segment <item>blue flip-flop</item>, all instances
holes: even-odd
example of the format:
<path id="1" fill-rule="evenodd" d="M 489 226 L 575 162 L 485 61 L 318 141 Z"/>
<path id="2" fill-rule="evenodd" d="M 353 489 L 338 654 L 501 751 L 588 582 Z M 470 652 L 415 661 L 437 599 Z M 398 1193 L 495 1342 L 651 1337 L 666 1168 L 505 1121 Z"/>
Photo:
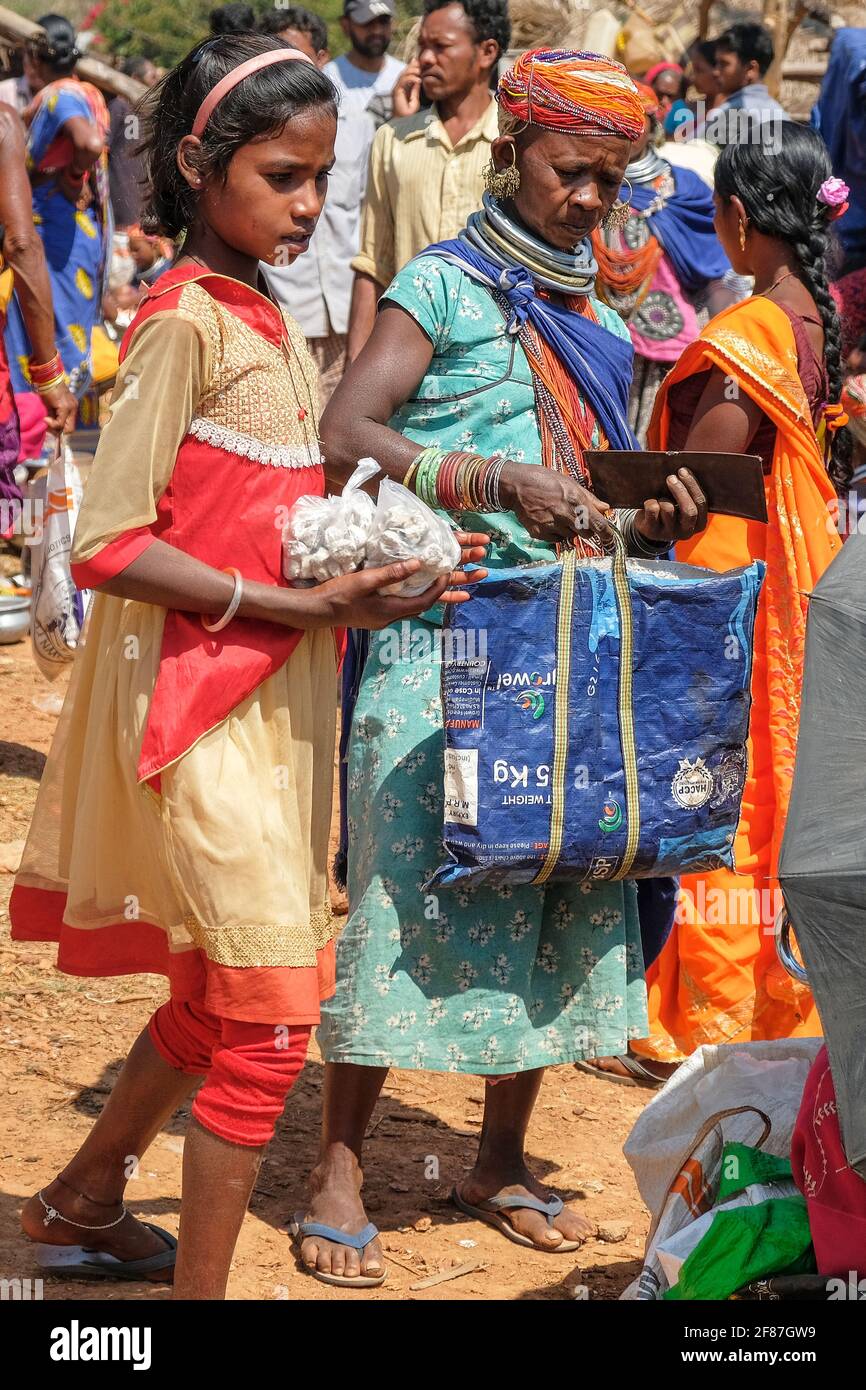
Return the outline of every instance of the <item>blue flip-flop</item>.
<path id="1" fill-rule="evenodd" d="M 386 1270 L 376 1276 L 365 1275 L 351 1276 L 329 1274 L 310 1267 L 301 1259 L 301 1243 L 304 1238 L 319 1236 L 332 1242 L 361 1252 L 380 1234 L 378 1229 L 371 1221 L 359 1232 L 353 1235 L 333 1227 L 306 1219 L 299 1211 L 288 1224 L 289 1233 L 295 1247 L 300 1268 L 319 1281 L 336 1287 L 353 1288 L 370 1288 L 380 1286 L 386 1280 Z"/>
<path id="2" fill-rule="evenodd" d="M 527 1236 L 517 1231 L 506 1217 L 500 1214 L 504 1210 L 528 1209 L 544 1213 L 547 1217 L 548 1225 L 552 1227 L 556 1218 L 564 1208 L 564 1201 L 554 1194 L 546 1201 L 530 1196 L 510 1195 L 494 1196 L 477 1205 L 466 1202 L 455 1185 L 451 1193 L 451 1201 L 464 1213 L 491 1226 L 513 1243 L 545 1253 L 560 1254 L 579 1250 L 584 1242 L 563 1239 L 559 1245 L 549 1247 L 539 1246 Z"/>
<path id="3" fill-rule="evenodd" d="M 165 1282 L 171 1282 L 176 1260 L 177 1240 L 170 1232 L 150 1222 L 141 1222 L 145 1227 L 162 1238 L 167 1248 L 149 1257 L 124 1261 L 108 1253 L 94 1250 L 78 1245 L 60 1246 L 37 1243 L 36 1258 L 39 1268 L 49 1274 L 64 1278 L 140 1280 L 165 1270 Z"/>

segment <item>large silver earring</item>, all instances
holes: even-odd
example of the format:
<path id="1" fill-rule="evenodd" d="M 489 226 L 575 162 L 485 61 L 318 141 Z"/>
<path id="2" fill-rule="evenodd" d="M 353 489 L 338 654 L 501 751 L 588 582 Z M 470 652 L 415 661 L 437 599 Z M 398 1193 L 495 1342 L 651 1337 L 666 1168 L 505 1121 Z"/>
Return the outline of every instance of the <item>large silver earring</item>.
<path id="1" fill-rule="evenodd" d="M 516 165 L 516 151 L 512 145 L 512 164 L 504 170 L 497 170 L 492 160 L 484 169 L 483 176 L 485 186 L 489 194 L 499 202 L 513 198 L 517 193 L 520 187 L 520 175 Z"/>
<path id="2" fill-rule="evenodd" d="M 632 189 L 629 181 L 624 181 L 628 186 L 628 198 L 623 198 L 621 193 L 617 202 L 613 204 L 611 208 L 603 220 L 603 224 L 606 229 L 623 230 L 628 222 L 631 215 L 631 204 Z"/>

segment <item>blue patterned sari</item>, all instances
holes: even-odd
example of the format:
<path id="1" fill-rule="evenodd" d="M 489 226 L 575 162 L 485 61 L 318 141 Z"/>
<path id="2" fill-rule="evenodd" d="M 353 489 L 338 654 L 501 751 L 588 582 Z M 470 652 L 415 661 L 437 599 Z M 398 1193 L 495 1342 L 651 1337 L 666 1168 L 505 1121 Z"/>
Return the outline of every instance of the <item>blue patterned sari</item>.
<path id="1" fill-rule="evenodd" d="M 43 243 L 53 297 L 56 342 L 74 394 L 80 400 L 90 381 L 91 331 L 101 316 L 101 303 L 112 229 L 108 196 L 107 156 L 105 150 L 88 174 L 84 185 L 91 196 L 87 207 L 76 207 L 60 188 L 60 175 L 72 158 L 72 143 L 63 128 L 70 119 L 82 116 L 106 134 L 109 114 L 99 90 L 74 78 L 63 78 L 44 88 L 29 130 L 27 146 L 28 168 L 34 183 L 33 194 L 34 219 Z M 28 365 L 31 348 L 17 299 L 10 303 L 5 333 L 13 389 L 17 395 L 31 390 Z"/>

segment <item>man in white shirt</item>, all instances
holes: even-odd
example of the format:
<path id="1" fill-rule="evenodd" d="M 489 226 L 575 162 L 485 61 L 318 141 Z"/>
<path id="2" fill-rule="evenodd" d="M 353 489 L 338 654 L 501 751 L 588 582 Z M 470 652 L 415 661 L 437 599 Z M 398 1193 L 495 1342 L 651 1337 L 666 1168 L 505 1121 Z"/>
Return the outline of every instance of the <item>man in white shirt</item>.
<path id="1" fill-rule="evenodd" d="M 328 63 L 323 69 L 341 93 L 341 104 L 351 116 L 365 112 L 374 98 L 389 97 L 405 65 L 387 53 L 391 39 L 396 7 L 394 0 L 346 0 L 341 26 L 351 45 L 349 52 Z M 391 112 L 387 110 L 384 117 L 389 120 Z"/>
<path id="2" fill-rule="evenodd" d="M 387 54 L 395 11 L 394 0 L 347 0 L 341 24 L 352 45 L 348 54 L 324 64 L 323 70 L 337 88 L 339 96 L 335 162 L 331 172 L 325 206 L 307 252 L 285 267 L 261 267 L 272 293 L 301 326 L 319 371 L 320 406 L 323 410 L 345 369 L 350 305 L 354 275 L 350 263 L 359 250 L 361 209 L 365 194 L 370 147 L 376 127 L 366 108 L 375 96 L 389 96 L 404 65 Z M 293 8 L 292 42 L 320 62 L 318 51 L 299 42 L 298 8 Z"/>

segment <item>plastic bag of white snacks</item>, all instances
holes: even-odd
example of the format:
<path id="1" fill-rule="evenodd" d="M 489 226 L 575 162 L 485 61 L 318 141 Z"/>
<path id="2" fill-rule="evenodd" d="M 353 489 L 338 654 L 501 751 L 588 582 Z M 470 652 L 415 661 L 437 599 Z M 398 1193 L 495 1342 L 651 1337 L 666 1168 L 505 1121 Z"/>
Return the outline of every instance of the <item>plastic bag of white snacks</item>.
<path id="1" fill-rule="evenodd" d="M 365 561 L 367 540 L 375 515 L 375 502 L 361 487 L 380 470 L 374 460 L 361 460 L 339 496 L 303 496 L 291 508 L 283 534 L 283 571 L 286 578 L 299 588 L 351 573 L 362 567 Z"/>
<path id="2" fill-rule="evenodd" d="M 383 566 L 399 561 L 417 558 L 422 562 L 422 570 L 381 592 L 411 597 L 420 594 L 438 578 L 457 568 L 461 559 L 461 547 L 446 520 L 437 514 L 403 485 L 385 478 L 380 485 L 374 522 L 367 543 L 366 562 L 368 566 Z"/>
<path id="3" fill-rule="evenodd" d="M 423 592 L 438 578 L 459 566 L 462 550 L 449 524 L 406 488 L 386 478 L 380 484 L 377 504 L 361 487 L 381 470 L 373 459 L 361 459 L 340 496 L 300 498 L 291 509 L 283 535 L 283 566 L 285 577 L 298 586 L 313 584 L 353 572 L 365 566 L 385 566 L 400 560 L 421 559 L 422 570 L 382 592 L 412 597 Z"/>

